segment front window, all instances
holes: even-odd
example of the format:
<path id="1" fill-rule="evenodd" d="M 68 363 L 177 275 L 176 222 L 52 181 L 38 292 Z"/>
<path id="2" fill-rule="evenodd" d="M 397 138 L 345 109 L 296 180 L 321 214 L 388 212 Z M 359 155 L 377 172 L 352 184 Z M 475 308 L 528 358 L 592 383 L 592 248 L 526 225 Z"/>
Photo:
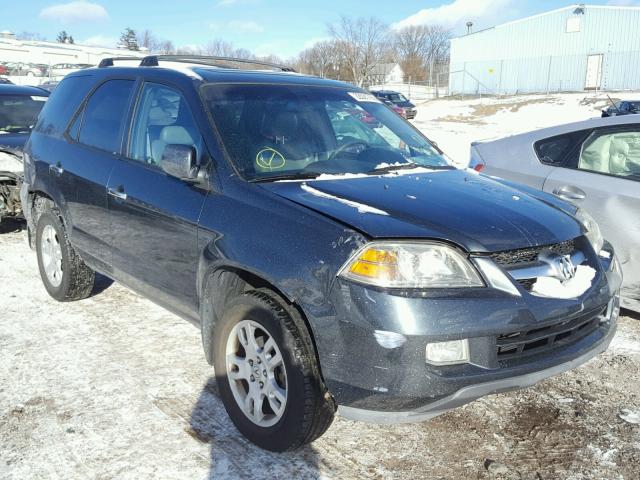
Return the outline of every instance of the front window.
<path id="1" fill-rule="evenodd" d="M 436 168 L 453 168 L 443 154 L 426 138 L 371 94 L 360 92 L 350 92 L 334 88 L 280 85 L 212 85 L 204 86 L 203 96 L 226 149 L 237 169 L 249 180 L 266 180 L 280 178 L 310 178 L 324 174 L 376 174 L 386 170 L 419 167 Z"/>
<path id="2" fill-rule="evenodd" d="M 0 134 L 13 133 L 29 133 L 33 127 L 40 111 L 44 105 L 47 98 L 46 96 L 40 96 L 18 95 L 10 94 L 12 95 L 0 95 Z M 0 144 L 2 143 L 0 137 Z"/>

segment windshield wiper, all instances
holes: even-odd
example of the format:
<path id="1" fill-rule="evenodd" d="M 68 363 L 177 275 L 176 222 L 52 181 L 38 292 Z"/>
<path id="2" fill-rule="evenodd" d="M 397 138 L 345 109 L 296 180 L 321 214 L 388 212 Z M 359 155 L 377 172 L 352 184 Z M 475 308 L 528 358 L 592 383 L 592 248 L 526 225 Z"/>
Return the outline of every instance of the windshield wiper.
<path id="1" fill-rule="evenodd" d="M 409 162 L 407 163 L 398 164 L 392 165 L 386 165 L 377 167 L 366 173 L 376 173 L 385 172 L 404 169 L 410 169 L 422 166 L 413 162 Z"/>
<path id="2" fill-rule="evenodd" d="M 448 165 L 425 165 L 412 162 L 408 163 L 404 163 L 399 165 L 386 165 L 383 167 L 376 168 L 366 173 L 369 174 L 376 174 L 385 172 L 389 172 L 397 170 L 419 168 L 423 168 L 433 170 L 446 170 L 455 169 L 455 167 Z"/>
<path id="3" fill-rule="evenodd" d="M 260 177 L 249 180 L 249 182 L 253 183 L 270 182 L 281 180 L 295 180 L 314 179 L 321 175 L 321 173 L 315 172 L 297 172 L 299 173 L 294 173 Z"/>

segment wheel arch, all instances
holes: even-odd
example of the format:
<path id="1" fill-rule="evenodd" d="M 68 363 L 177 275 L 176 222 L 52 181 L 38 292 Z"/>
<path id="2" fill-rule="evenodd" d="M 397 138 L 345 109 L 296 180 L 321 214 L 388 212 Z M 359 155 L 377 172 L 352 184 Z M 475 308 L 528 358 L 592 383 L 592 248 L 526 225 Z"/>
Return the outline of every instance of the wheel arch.
<path id="1" fill-rule="evenodd" d="M 209 269 L 201 282 L 200 309 L 200 320 L 203 346 L 207 362 L 213 366 L 213 332 L 217 320 L 223 313 L 227 304 L 233 299 L 249 290 L 267 289 L 273 293 L 287 309 L 290 315 L 299 319 L 307 330 L 312 343 L 314 353 L 322 381 L 324 380 L 313 328 L 300 305 L 291 297 L 264 276 L 244 268 L 231 265 L 223 265 Z"/>

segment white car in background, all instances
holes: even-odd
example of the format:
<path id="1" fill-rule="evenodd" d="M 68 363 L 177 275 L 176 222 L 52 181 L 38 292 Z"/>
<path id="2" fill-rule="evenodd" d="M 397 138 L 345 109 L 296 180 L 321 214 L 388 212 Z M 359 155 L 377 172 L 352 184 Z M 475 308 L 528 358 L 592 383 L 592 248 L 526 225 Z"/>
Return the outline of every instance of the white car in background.
<path id="1" fill-rule="evenodd" d="M 93 66 L 94 65 L 85 64 L 61 63 L 53 65 L 50 70 L 52 72 L 50 73 L 51 77 L 63 77 L 70 73 L 76 72 L 76 71 Z"/>
<path id="2" fill-rule="evenodd" d="M 537 130 L 492 141 L 471 143 L 470 167 L 485 174 L 499 177 L 554 194 L 577 205 L 592 214 L 605 237 L 614 245 L 624 276 L 622 291 L 622 303 L 625 307 L 640 313 L 640 115 L 628 115 L 609 118 L 599 118 Z"/>

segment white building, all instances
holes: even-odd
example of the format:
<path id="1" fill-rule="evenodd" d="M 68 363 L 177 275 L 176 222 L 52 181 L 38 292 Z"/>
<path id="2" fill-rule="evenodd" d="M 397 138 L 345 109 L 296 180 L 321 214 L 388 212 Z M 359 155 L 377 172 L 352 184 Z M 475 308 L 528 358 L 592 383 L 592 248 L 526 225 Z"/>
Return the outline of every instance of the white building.
<path id="1" fill-rule="evenodd" d="M 404 73 L 402 67 L 397 63 L 384 63 L 375 66 L 370 75 L 370 83 L 374 84 L 378 84 L 399 83 L 403 82 Z"/>

